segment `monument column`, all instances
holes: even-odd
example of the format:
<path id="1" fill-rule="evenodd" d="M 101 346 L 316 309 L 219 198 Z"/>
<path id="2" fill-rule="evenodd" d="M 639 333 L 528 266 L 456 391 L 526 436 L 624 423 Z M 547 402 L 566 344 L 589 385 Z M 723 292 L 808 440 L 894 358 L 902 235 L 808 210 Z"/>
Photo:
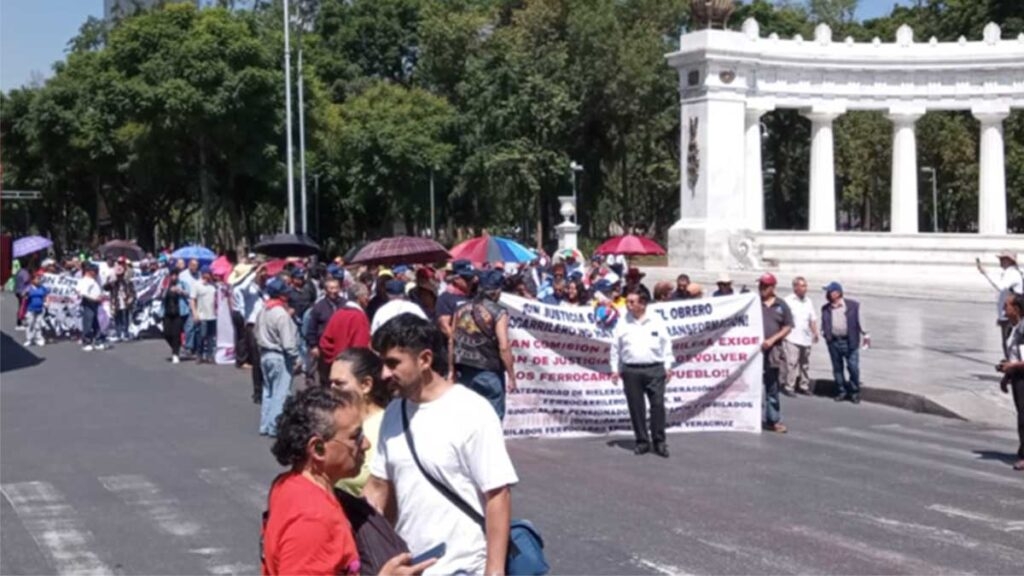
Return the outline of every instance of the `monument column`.
<path id="1" fill-rule="evenodd" d="M 1002 122 L 1009 114 L 1009 108 L 975 108 L 971 112 L 980 123 L 979 202 L 979 233 L 985 235 L 1005 235 L 1007 231 L 1007 204 L 1005 180 L 1005 157 L 1003 127 Z"/>
<path id="2" fill-rule="evenodd" d="M 892 155 L 890 232 L 900 234 L 915 234 L 919 232 L 918 223 L 918 171 L 916 153 L 915 123 L 924 113 L 924 109 L 891 109 L 887 117 L 894 125 Z"/>
<path id="3" fill-rule="evenodd" d="M 812 232 L 835 232 L 836 226 L 834 152 L 833 121 L 841 114 L 842 110 L 814 108 L 803 115 L 812 121 L 812 140 L 810 166 L 809 220 L 808 230 Z"/>
<path id="4" fill-rule="evenodd" d="M 744 218 L 746 228 L 752 231 L 762 231 L 764 227 L 764 198 L 762 160 L 762 147 L 761 118 L 765 113 L 774 109 L 774 105 L 761 103 L 747 102 L 745 121 L 745 178 Z"/>

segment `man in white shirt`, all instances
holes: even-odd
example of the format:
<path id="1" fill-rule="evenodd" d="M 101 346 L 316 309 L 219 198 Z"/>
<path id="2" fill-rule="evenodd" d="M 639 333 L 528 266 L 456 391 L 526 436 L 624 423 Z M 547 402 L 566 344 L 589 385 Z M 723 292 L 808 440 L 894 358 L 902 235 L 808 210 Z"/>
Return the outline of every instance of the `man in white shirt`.
<path id="1" fill-rule="evenodd" d="M 371 335 L 375 333 L 386 323 L 393 318 L 406 313 L 413 314 L 424 319 L 428 319 L 424 311 L 416 304 L 408 300 L 405 295 L 406 283 L 402 280 L 392 279 L 387 282 L 385 286 L 388 301 L 376 311 L 371 324 Z"/>
<path id="2" fill-rule="evenodd" d="M 1012 327 L 1007 319 L 1005 311 L 1005 303 L 1010 294 L 1024 294 L 1024 273 L 1018 267 L 1015 253 L 1008 251 L 1003 251 L 998 256 L 1001 272 L 997 280 L 993 279 L 984 268 L 979 258 L 975 260 L 979 271 L 998 293 L 997 302 L 997 323 L 1000 328 L 1000 341 L 1004 343 L 1004 358 L 1006 353 L 1005 344 L 1009 336 Z"/>
<path id="3" fill-rule="evenodd" d="M 80 303 L 82 326 L 82 337 L 83 351 L 104 350 L 105 346 L 101 343 L 93 344 L 99 333 L 98 310 L 104 298 L 104 293 L 97 280 L 98 269 L 95 264 L 87 262 L 83 264 L 83 274 L 76 286 L 76 290 L 80 298 Z"/>
<path id="4" fill-rule="evenodd" d="M 634 452 L 639 455 L 650 452 L 652 439 L 655 454 L 665 458 L 669 457 L 666 441 L 665 389 L 673 363 L 671 339 L 664 324 L 656 317 L 646 314 L 648 299 L 646 292 L 635 287 L 626 297 L 627 315 L 616 326 L 610 353 L 610 363 L 614 381 L 622 380 L 636 442 Z M 645 397 L 650 402 L 651 430 L 648 436 Z"/>
<path id="5" fill-rule="evenodd" d="M 190 301 L 193 321 L 198 326 L 199 332 L 196 342 L 195 356 L 197 364 L 205 363 L 213 364 L 216 345 L 216 291 L 211 269 L 209 265 L 202 267 L 200 280 L 191 284 L 190 291 Z"/>
<path id="6" fill-rule="evenodd" d="M 784 349 L 785 369 L 783 376 L 783 394 L 793 398 L 796 394 L 811 395 L 810 382 L 808 372 L 811 349 L 811 345 L 818 342 L 819 336 L 817 322 L 817 314 L 813 302 L 807 295 L 807 283 L 805 278 L 799 276 L 792 281 L 793 293 L 784 298 L 793 316 L 794 326 L 783 342 Z"/>
<path id="7" fill-rule="evenodd" d="M 446 552 L 425 574 L 503 574 L 507 555 L 511 513 L 511 486 L 519 482 L 506 449 L 501 424 L 488 402 L 470 389 L 455 385 L 441 374 L 447 370 L 446 337 L 431 321 L 409 313 L 397 317 L 374 336 L 373 347 L 383 356 L 383 378 L 395 387 L 402 398 L 392 401 L 384 413 L 376 455 L 370 466 L 371 476 L 363 495 L 392 522 L 415 556 L 444 543 Z M 484 518 L 483 527 L 453 503 L 425 477 L 424 470 Z M 414 446 L 422 471 L 415 461 L 410 445 Z M 406 431 L 404 413 L 409 422 Z"/>

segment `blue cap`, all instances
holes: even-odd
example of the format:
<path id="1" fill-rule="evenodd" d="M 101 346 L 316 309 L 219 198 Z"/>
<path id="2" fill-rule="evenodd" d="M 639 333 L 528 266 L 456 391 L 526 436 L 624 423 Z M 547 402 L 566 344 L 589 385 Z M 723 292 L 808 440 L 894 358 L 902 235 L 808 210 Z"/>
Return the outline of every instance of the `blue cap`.
<path id="1" fill-rule="evenodd" d="M 454 274 L 465 277 L 472 277 L 476 275 L 475 271 L 470 261 L 465 259 L 460 259 L 452 262 L 452 269 Z"/>
<path id="2" fill-rule="evenodd" d="M 385 288 L 387 294 L 392 295 L 402 295 L 405 293 L 406 283 L 400 280 L 391 280 L 386 283 Z"/>
<path id="3" fill-rule="evenodd" d="M 334 276 L 338 272 L 340 268 L 335 264 L 331 264 L 327 266 L 325 271 L 329 275 Z"/>
<path id="4" fill-rule="evenodd" d="M 569 279 L 572 280 L 582 280 L 583 278 L 583 272 L 579 270 L 575 270 L 569 274 Z"/>
<path id="5" fill-rule="evenodd" d="M 200 274 L 212 274 L 212 269 L 210 265 L 203 265 L 200 269 Z"/>
<path id="6" fill-rule="evenodd" d="M 596 292 L 606 293 L 611 291 L 613 287 L 612 283 L 605 279 L 600 279 L 592 285 L 592 289 Z"/>
<path id="7" fill-rule="evenodd" d="M 407 273 L 409 271 L 409 267 L 404 265 L 399 265 L 393 268 L 393 270 L 394 274 L 399 275 Z"/>
<path id="8" fill-rule="evenodd" d="M 502 272 L 498 270 L 490 270 L 480 274 L 479 286 L 481 290 L 488 291 L 498 290 L 502 289 L 504 282 L 504 276 Z"/>
<path id="9" fill-rule="evenodd" d="M 296 267 L 291 271 L 291 274 L 290 274 L 292 278 L 304 278 L 305 276 L 305 272 L 302 268 Z"/>
<path id="10" fill-rule="evenodd" d="M 842 295 L 843 289 L 841 284 L 834 281 L 823 287 L 826 293 L 830 293 L 834 291 L 839 291 Z"/>
<path id="11" fill-rule="evenodd" d="M 279 278 L 275 277 L 267 282 L 264 289 L 268 297 L 275 298 L 288 294 L 291 290 L 289 286 L 282 280 Z"/>

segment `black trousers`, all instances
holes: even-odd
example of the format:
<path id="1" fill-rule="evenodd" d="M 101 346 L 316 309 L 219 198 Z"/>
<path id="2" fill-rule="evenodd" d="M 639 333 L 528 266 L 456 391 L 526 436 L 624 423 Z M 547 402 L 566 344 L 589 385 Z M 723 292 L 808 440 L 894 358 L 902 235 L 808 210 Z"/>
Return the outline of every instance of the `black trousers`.
<path id="1" fill-rule="evenodd" d="M 655 445 L 664 444 L 666 439 L 666 419 L 665 398 L 666 378 L 665 367 L 661 364 L 640 366 L 623 366 L 621 374 L 632 425 L 637 444 L 649 444 L 652 439 Z M 645 398 L 650 404 L 650 436 L 647 427 L 647 409 Z"/>
<path id="2" fill-rule="evenodd" d="M 246 324 L 244 330 L 248 361 L 251 365 L 252 398 L 254 402 L 260 403 L 262 398 L 263 380 L 260 352 L 254 333 L 254 324 Z"/>
<path id="3" fill-rule="evenodd" d="M 1017 414 L 1017 425 L 1019 444 L 1017 455 L 1019 459 L 1024 459 L 1024 379 L 1017 379 L 1011 383 L 1011 388 Z"/>
<path id="4" fill-rule="evenodd" d="M 249 347 L 246 341 L 246 326 L 245 319 L 241 313 L 237 311 L 232 311 L 231 316 L 234 333 L 235 367 L 240 367 L 244 364 L 249 363 Z"/>
<path id="5" fill-rule="evenodd" d="M 171 349 L 172 355 L 179 356 L 182 343 L 182 333 L 185 319 L 179 316 L 177 317 L 165 317 L 163 321 L 164 337 Z"/>

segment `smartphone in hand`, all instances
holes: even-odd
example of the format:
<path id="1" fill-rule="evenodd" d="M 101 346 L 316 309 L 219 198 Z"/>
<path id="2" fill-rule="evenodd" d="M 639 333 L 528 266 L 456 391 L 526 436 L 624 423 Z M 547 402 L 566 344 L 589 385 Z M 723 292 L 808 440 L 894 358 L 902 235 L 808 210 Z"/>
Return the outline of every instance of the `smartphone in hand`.
<path id="1" fill-rule="evenodd" d="M 446 543 L 442 542 L 436 546 L 412 558 L 410 565 L 415 566 L 429 559 L 439 559 L 445 555 L 446 551 Z"/>

